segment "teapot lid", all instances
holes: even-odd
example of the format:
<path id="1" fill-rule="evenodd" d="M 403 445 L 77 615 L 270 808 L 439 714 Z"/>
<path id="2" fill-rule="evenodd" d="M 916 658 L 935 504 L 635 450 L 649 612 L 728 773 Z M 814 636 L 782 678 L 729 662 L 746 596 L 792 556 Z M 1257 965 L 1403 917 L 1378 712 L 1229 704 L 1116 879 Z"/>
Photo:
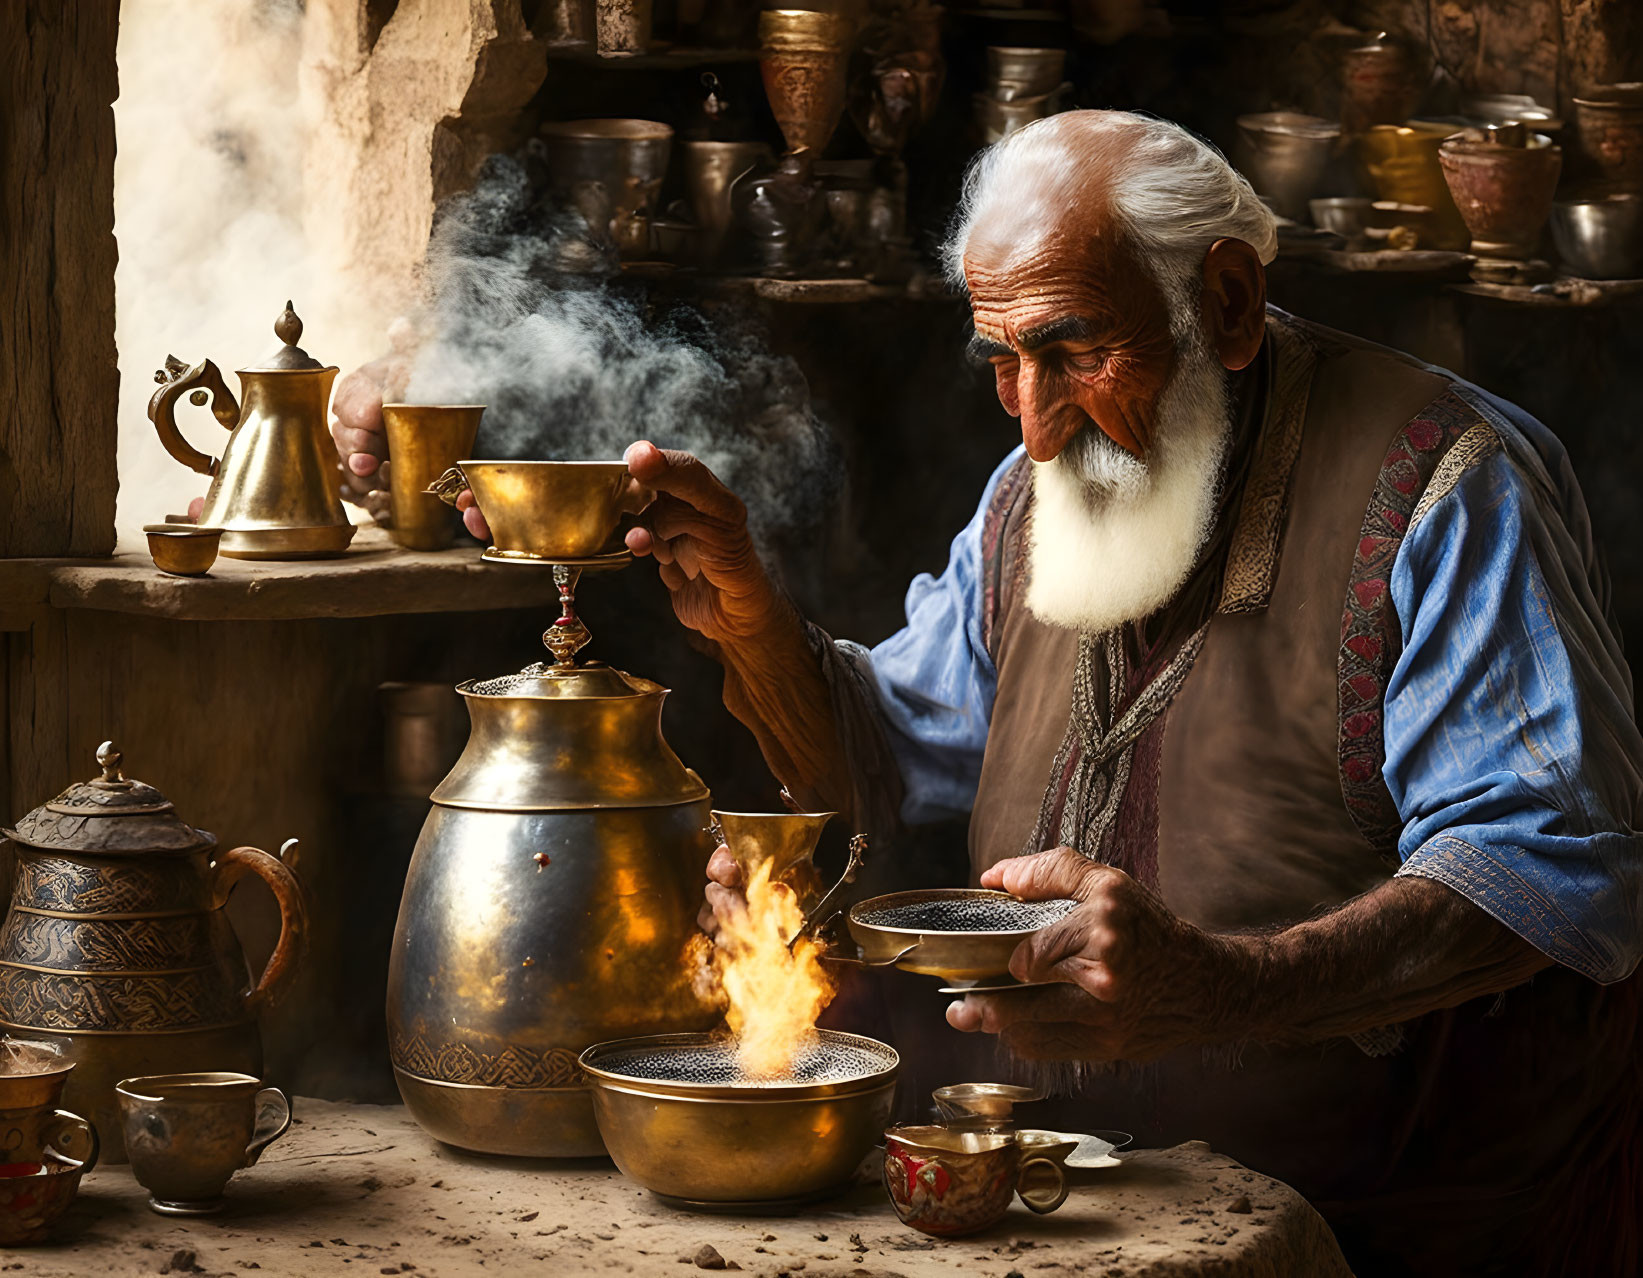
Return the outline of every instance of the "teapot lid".
<path id="1" fill-rule="evenodd" d="M 297 345 L 305 326 L 294 310 L 292 302 L 288 299 L 284 312 L 275 320 L 274 329 L 282 344 L 259 364 L 239 371 L 244 372 L 285 371 L 313 371 L 326 367 Z"/>
<path id="2" fill-rule="evenodd" d="M 27 846 L 114 855 L 197 850 L 216 845 L 213 835 L 189 826 L 176 816 L 171 802 L 149 784 L 123 776 L 123 754 L 108 740 L 97 749 L 97 760 L 102 769 L 101 777 L 72 785 L 55 798 L 27 814 L 4 836 Z"/>

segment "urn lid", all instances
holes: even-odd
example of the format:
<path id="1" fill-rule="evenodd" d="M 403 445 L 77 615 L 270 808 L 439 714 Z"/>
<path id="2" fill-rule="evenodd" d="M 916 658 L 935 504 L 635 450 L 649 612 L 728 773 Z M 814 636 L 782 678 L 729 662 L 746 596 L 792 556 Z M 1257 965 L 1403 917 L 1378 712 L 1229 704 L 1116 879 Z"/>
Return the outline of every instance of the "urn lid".
<path id="1" fill-rule="evenodd" d="M 34 847 L 108 855 L 137 855 L 148 852 L 181 852 L 215 846 L 213 835 L 189 826 L 176 815 L 172 803 L 149 784 L 123 776 L 123 754 L 108 740 L 98 747 L 96 758 L 102 769 L 102 776 L 70 786 L 55 798 L 32 811 L 16 823 L 16 829 L 0 831 L 15 842 Z"/>
<path id="2" fill-rule="evenodd" d="M 657 807 L 707 799 L 708 789 L 668 746 L 661 732 L 661 708 L 668 690 L 657 683 L 592 661 L 584 663 L 535 664 L 515 674 L 458 684 L 472 719 L 472 733 L 461 757 L 430 798 L 439 806 L 509 811 L 541 811 Z"/>

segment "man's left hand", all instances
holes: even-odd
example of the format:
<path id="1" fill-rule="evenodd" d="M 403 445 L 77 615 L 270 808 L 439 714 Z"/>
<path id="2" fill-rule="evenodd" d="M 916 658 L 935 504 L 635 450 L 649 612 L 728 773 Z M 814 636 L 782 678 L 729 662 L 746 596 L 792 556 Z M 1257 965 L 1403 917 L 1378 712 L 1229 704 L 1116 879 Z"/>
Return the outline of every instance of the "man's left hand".
<path id="1" fill-rule="evenodd" d="M 958 1030 L 996 1033 L 1010 1050 L 1023 1058 L 1107 1061 L 1146 1061 L 1188 1044 L 1231 1040 L 1241 1035 L 1238 1005 L 1252 982 L 1253 951 L 1239 939 L 1209 934 L 1172 915 L 1154 894 L 1118 869 L 1096 863 L 1065 847 L 1000 862 L 982 875 L 981 884 L 1029 900 L 1072 898 L 1081 902 L 1073 912 L 1022 941 L 1011 959 L 1011 974 L 1021 981 L 1057 983 L 1043 988 L 996 995 L 968 995 L 949 1006 L 946 1019 Z"/>

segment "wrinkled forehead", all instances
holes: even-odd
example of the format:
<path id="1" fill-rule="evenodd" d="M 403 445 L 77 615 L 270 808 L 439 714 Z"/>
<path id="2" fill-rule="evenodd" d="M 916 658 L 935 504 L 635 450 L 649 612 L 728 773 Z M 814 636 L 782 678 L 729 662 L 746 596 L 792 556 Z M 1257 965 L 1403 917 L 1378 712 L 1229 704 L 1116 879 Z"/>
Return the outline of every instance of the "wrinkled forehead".
<path id="1" fill-rule="evenodd" d="M 964 254 L 963 264 L 976 330 L 995 334 L 1007 325 L 1019 324 L 1028 313 L 1037 318 L 1076 314 L 1103 320 L 1157 290 L 1122 231 L 1102 206 L 1074 207 L 1034 214 L 1018 209 L 1002 209 L 973 226 Z"/>

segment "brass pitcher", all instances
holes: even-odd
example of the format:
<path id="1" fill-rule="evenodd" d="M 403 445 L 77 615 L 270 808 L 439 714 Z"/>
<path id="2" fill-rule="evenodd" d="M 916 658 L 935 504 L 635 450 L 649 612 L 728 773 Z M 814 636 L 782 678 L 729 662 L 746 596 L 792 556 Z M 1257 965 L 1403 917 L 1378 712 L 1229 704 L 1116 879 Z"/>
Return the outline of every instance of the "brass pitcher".
<path id="1" fill-rule="evenodd" d="M 91 1119 L 103 1137 L 105 1162 L 126 1161 L 114 1088 L 121 1079 L 137 1075 L 219 1069 L 261 1070 L 261 1047 L 255 1012 L 279 991 L 295 966 L 306 932 L 306 907 L 297 879 L 279 859 L 249 846 L 217 852 L 215 836 L 183 823 L 168 800 L 150 785 L 124 777 L 120 752 L 107 741 L 97 751 L 101 777 L 72 786 L 1 833 L 16 845 L 17 863 L 9 911 L 0 930 L 0 1029 L 55 1044 L 77 1065 L 66 1086 L 65 1105 Z M 232 888 L 247 872 L 263 878 L 279 902 L 282 930 L 267 967 L 254 984 L 223 907 Z"/>
<path id="2" fill-rule="evenodd" d="M 323 366 L 296 345 L 304 327 L 289 302 L 273 328 L 283 344 L 262 366 L 238 370 L 243 403 L 227 388 L 219 368 L 209 359 L 189 367 L 171 355 L 154 379 L 161 384 L 149 402 L 148 414 L 164 447 L 178 462 L 212 478 L 198 524 L 223 529 L 220 554 L 241 559 L 301 559 L 342 553 L 355 532 L 342 507 L 336 455 L 327 427 L 327 410 L 337 366 Z M 231 433 L 220 459 L 201 452 L 186 442 L 175 421 L 175 402 L 186 393 L 195 405 L 205 405 L 209 393 L 212 415 Z"/>

